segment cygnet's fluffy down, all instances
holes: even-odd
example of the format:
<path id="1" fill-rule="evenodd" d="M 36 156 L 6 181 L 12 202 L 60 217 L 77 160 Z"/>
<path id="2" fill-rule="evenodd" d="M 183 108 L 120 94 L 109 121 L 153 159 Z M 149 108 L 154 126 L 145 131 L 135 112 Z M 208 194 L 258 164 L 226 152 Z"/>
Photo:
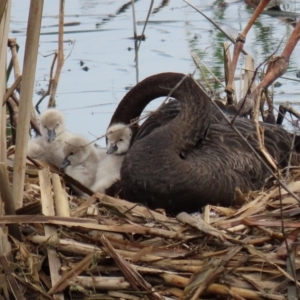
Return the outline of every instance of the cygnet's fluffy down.
<path id="1" fill-rule="evenodd" d="M 75 135 L 67 140 L 63 148 L 64 158 L 61 164 L 60 168 L 64 170 L 65 173 L 82 183 L 85 186 L 91 189 L 95 181 L 96 174 L 99 167 L 99 163 L 101 158 L 97 152 L 99 151 L 84 137 Z M 79 195 L 86 195 L 75 188 Z"/>
<path id="2" fill-rule="evenodd" d="M 49 109 L 40 115 L 40 129 L 42 136 L 39 136 L 30 140 L 28 144 L 27 151 L 27 155 L 33 158 L 39 159 L 47 162 L 59 167 L 64 157 L 63 152 L 63 147 L 66 140 L 72 136 L 71 132 L 66 131 L 65 124 L 64 116 L 59 110 L 55 109 Z"/>
<path id="3" fill-rule="evenodd" d="M 107 140 L 107 154 L 115 154 L 117 155 L 126 154 L 130 146 L 132 135 L 132 131 L 129 126 L 126 125 L 122 123 L 118 123 L 109 127 L 106 134 Z"/>
<path id="4" fill-rule="evenodd" d="M 98 192 L 104 193 L 109 188 L 118 180 L 120 180 L 120 169 L 125 155 L 129 149 L 132 135 L 132 132 L 130 128 L 124 124 L 118 123 L 109 127 L 106 134 L 107 140 L 107 154 L 105 158 L 101 160 L 97 171 L 95 183 L 91 190 Z"/>

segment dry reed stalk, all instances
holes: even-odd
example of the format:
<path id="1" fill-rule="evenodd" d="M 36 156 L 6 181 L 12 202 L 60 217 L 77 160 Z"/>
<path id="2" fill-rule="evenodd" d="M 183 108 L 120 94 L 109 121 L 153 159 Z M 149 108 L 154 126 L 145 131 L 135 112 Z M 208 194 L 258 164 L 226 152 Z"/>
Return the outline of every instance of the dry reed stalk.
<path id="1" fill-rule="evenodd" d="M 20 75 L 21 77 L 21 72 L 20 67 L 17 50 L 17 46 L 16 39 L 9 39 L 8 41 L 8 45 L 10 48 L 12 56 L 12 61 L 14 73 L 14 76 L 15 82 Z"/>
<path id="2" fill-rule="evenodd" d="M 233 287 L 233 286 L 229 287 L 224 285 L 212 283 L 212 284 L 207 287 L 206 292 L 206 293 L 214 295 L 219 295 L 230 296 L 230 291 L 231 291 L 246 299 L 257 300 L 262 300 L 264 296 L 267 299 L 285 300 L 286 298 L 284 296 L 272 294 L 263 293 L 245 289 Z M 189 283 L 190 279 L 181 276 L 175 275 L 164 274 L 159 276 L 165 280 L 166 283 L 175 287 L 181 288 L 185 288 Z"/>
<path id="3" fill-rule="evenodd" d="M 105 237 L 106 236 L 102 235 L 101 240 L 102 243 L 105 247 L 110 255 L 114 260 L 130 284 L 136 291 L 140 291 L 147 292 L 148 294 L 148 298 L 150 299 L 157 300 L 161 300 L 163 299 L 158 293 L 154 291 L 150 284 L 122 257 L 117 253 L 110 243 Z"/>
<path id="4" fill-rule="evenodd" d="M 8 1 L 6 0 L 4 0 L 0 2 L 0 22 L 2 21 L 3 15 L 5 11 L 6 6 Z"/>
<path id="5" fill-rule="evenodd" d="M 16 42 L 16 39 L 9 39 L 8 45 L 10 48 L 12 54 L 12 58 L 11 60 L 13 67 L 14 73 L 14 77 L 16 83 L 18 79 L 21 75 L 20 65 L 19 62 L 18 55 L 17 51 L 18 45 Z M 31 101 L 31 119 L 33 119 L 36 123 L 36 115 L 33 107 L 33 103 Z M 19 83 L 16 87 L 16 89 L 20 90 L 21 84 Z"/>
<path id="6" fill-rule="evenodd" d="M 123 293 L 125 292 L 120 293 L 122 292 L 108 291 L 108 295 L 119 299 L 123 299 L 136 300 L 140 300 L 140 297 L 138 297 L 131 295 Z"/>
<path id="7" fill-rule="evenodd" d="M 299 120 L 300 118 L 300 113 L 294 108 L 293 107 L 290 102 L 286 102 L 283 104 L 281 104 L 281 108 L 282 106 L 285 110 L 285 111 L 290 113 L 297 117 Z"/>
<path id="8" fill-rule="evenodd" d="M 267 262 L 271 265 L 275 267 L 281 274 L 281 275 L 285 276 L 285 277 L 293 282 L 297 285 L 300 286 L 300 283 L 293 278 L 293 276 L 292 276 L 275 263 L 266 257 L 266 255 L 253 247 L 254 246 L 250 245 L 246 247 L 248 248 L 247 249 L 253 256 L 257 256 L 261 258 Z"/>
<path id="9" fill-rule="evenodd" d="M 141 254 L 129 251 L 119 249 L 115 249 L 116 253 L 117 253 L 120 255 L 121 255 L 127 259 L 132 261 L 135 262 L 140 261 L 149 263 L 157 261 L 162 259 L 164 258 L 159 256 L 148 254 L 140 255 L 138 258 L 137 255 Z"/>
<path id="10" fill-rule="evenodd" d="M 209 82 L 206 77 L 206 76 L 201 67 L 202 66 L 207 70 L 209 74 L 213 77 L 214 81 L 214 82 L 218 82 L 219 84 L 225 88 L 224 84 L 220 81 L 210 69 L 204 63 L 194 52 L 191 52 L 191 55 L 194 61 L 194 62 L 199 70 L 201 71 L 202 75 L 203 76 L 207 86 L 210 90 L 213 95 L 214 91 L 214 88 L 210 86 Z"/>
<path id="11" fill-rule="evenodd" d="M 41 135 L 41 134 L 38 123 L 37 122 L 35 117 L 35 113 L 34 113 L 32 118 L 31 116 L 30 123 L 32 128 L 37 134 Z M 15 103 L 18 108 L 19 106 L 19 101 L 16 96 L 15 93 L 12 93 L 11 98 Z"/>
<path id="12" fill-rule="evenodd" d="M 112 238 L 114 237 L 108 237 L 111 244 L 117 249 L 127 250 L 133 252 L 135 252 L 148 251 L 151 246 L 151 254 L 153 255 L 160 256 L 164 258 L 181 258 L 185 257 L 188 253 L 190 251 L 183 249 L 174 249 L 174 247 L 169 243 L 165 248 L 167 249 L 164 249 L 164 247 L 159 245 L 157 246 L 149 244 L 150 245 L 144 245 L 141 243 L 128 244 L 127 240 Z M 172 251 L 170 251 L 170 248 L 172 248 Z M 183 229 L 183 227 L 180 228 Z"/>
<path id="13" fill-rule="evenodd" d="M 176 224 L 177 222 L 164 215 L 139 205 L 140 204 L 130 202 L 125 200 L 113 198 L 104 194 L 96 193 L 97 198 L 99 199 L 100 203 L 106 204 L 115 207 L 123 213 L 126 211 L 136 214 L 138 216 L 142 217 L 146 219 L 153 219 L 157 221 L 162 222 L 172 223 Z"/>
<path id="14" fill-rule="evenodd" d="M 172 275 L 172 274 L 176 275 L 177 272 L 180 271 L 192 273 L 198 272 L 202 271 L 200 267 L 188 266 L 189 268 L 182 269 L 178 270 L 174 270 L 172 263 L 176 261 L 174 259 L 173 261 L 169 261 L 169 266 L 165 266 L 165 267 L 167 270 L 150 267 L 145 267 L 131 264 L 134 269 L 141 273 L 154 274 L 154 275 L 163 274 L 168 274 Z"/>
<path id="15" fill-rule="evenodd" d="M 34 243 L 42 244 L 45 243 L 49 243 L 49 246 L 55 246 L 55 248 L 59 250 L 81 255 L 83 254 L 86 255 L 96 253 L 100 255 L 104 255 L 106 253 L 100 248 L 95 246 L 74 241 L 75 240 L 66 240 L 62 239 L 48 240 L 48 237 L 37 236 L 33 236 L 29 239 Z M 140 261 L 146 262 L 150 262 L 159 260 L 163 259 L 163 257 L 151 255 L 147 254 L 139 258 Z M 115 251 L 126 258 L 132 260 L 135 258 L 136 254 L 135 252 L 125 251 L 127 250 L 116 249 Z"/>
<path id="16" fill-rule="evenodd" d="M 12 259 L 11 250 L 11 245 L 9 241 L 8 240 L 8 235 L 4 233 L 1 227 L 0 228 L 0 261 L 1 267 L 4 272 L 5 276 L 5 281 L 7 284 L 11 293 L 12 293 L 15 299 L 22 300 L 26 300 L 26 299 L 23 295 L 23 293 L 20 286 L 12 275 L 12 263 L 10 260 Z"/>
<path id="17" fill-rule="evenodd" d="M 7 42 L 8 38 L 9 26 L 11 7 L 11 0 L 4 0 L 0 6 L 1 10 L 0 29 L 0 37 L 1 35 L 0 44 L 0 99 L 2 99 L 5 94 L 6 90 L 6 71 L 7 49 Z M 0 162 L 6 162 L 6 121 L 6 105 L 0 107 Z"/>
<path id="18" fill-rule="evenodd" d="M 230 72 L 230 67 L 232 62 L 231 55 L 229 49 L 230 46 L 228 42 L 224 42 L 223 47 L 224 65 L 225 83 L 226 86 L 228 83 L 229 76 Z M 229 99 L 228 97 L 227 102 L 230 105 L 236 105 L 237 103 L 236 95 L 234 94 L 232 98 Z M 235 89 L 235 85 L 234 80 L 232 84 L 234 91 Z"/>
<path id="19" fill-rule="evenodd" d="M 182 299 L 183 295 L 183 291 L 180 289 L 173 287 L 169 287 L 171 288 L 167 288 L 167 290 L 165 291 L 167 291 L 171 294 L 180 299 Z"/>
<path id="20" fill-rule="evenodd" d="M 277 163 L 274 159 L 269 153 L 267 149 L 265 148 L 264 143 L 264 135 L 263 128 L 260 127 L 259 120 L 259 113 L 261 93 L 262 92 L 260 89 L 258 98 L 256 99 L 254 112 L 253 113 L 253 117 L 256 130 L 256 132 L 258 143 L 258 149 L 262 154 L 270 165 L 276 172 L 278 175 L 279 173 L 279 169 L 278 171 Z"/>
<path id="21" fill-rule="evenodd" d="M 107 291 L 114 290 L 125 290 L 130 288 L 130 283 L 123 277 L 107 277 L 103 276 L 99 277 L 98 276 L 94 277 L 78 276 L 73 280 L 70 280 L 69 284 L 74 284 L 74 283 L 87 288 L 94 289 L 109 290 Z"/>
<path id="22" fill-rule="evenodd" d="M 51 179 L 50 181 L 51 176 L 50 172 L 48 168 L 43 168 L 45 169 L 39 171 L 39 175 L 41 191 L 42 213 L 46 216 L 54 216 L 55 214 L 54 206 L 51 188 Z M 61 278 L 60 273 L 61 263 L 54 248 L 47 248 L 49 266 L 52 286 L 56 284 Z M 57 231 L 55 227 L 50 225 L 44 225 L 45 237 L 57 239 Z M 55 297 L 57 299 L 64 299 L 64 294 L 56 294 Z"/>
<path id="23" fill-rule="evenodd" d="M 10 146 L 15 145 L 16 139 L 16 131 L 18 115 L 18 107 L 12 99 L 11 97 L 10 97 L 7 102 L 7 107 L 8 109 L 10 122 L 11 134 Z"/>
<path id="24" fill-rule="evenodd" d="M 65 217 L 70 217 L 69 206 L 69 204 L 66 192 L 63 188 L 61 184 L 61 181 L 59 175 L 55 174 L 52 174 L 52 180 L 53 188 L 55 203 L 56 212 L 58 216 Z"/>
<path id="25" fill-rule="evenodd" d="M 163 279 L 164 279 L 165 283 L 174 287 L 183 288 L 184 288 L 189 284 L 190 280 L 190 278 L 188 278 L 181 276 L 173 274 L 168 274 L 164 273 L 166 274 L 162 274 L 158 275 Z"/>
<path id="26" fill-rule="evenodd" d="M 1 182 L 0 186 L 0 190 L 1 198 L 4 203 L 5 209 L 5 213 L 9 215 L 15 215 L 15 210 L 10 184 L 8 178 L 6 165 L 4 163 L 0 163 L 0 182 Z M 21 241 L 21 235 L 18 224 L 9 224 L 8 227 L 9 230 L 9 234 L 19 241 Z"/>
<path id="27" fill-rule="evenodd" d="M 226 235 L 225 235 L 220 231 L 206 223 L 200 218 L 197 218 L 197 219 L 188 214 L 184 212 L 180 213 L 176 216 L 177 220 L 184 224 L 188 224 L 191 226 L 196 228 L 202 232 L 203 232 L 209 235 L 216 237 L 220 240 L 223 241 L 226 239 Z"/>
<path id="28" fill-rule="evenodd" d="M 140 36 L 140 39 L 138 39 L 138 44 L 136 48 L 135 55 L 135 59 L 133 60 L 137 62 L 138 58 L 138 53 L 141 43 L 143 39 L 146 28 L 152 9 L 154 2 L 154 0 L 151 0 L 147 15 L 142 32 Z M 132 1 L 132 4 L 134 10 L 134 1 Z M 136 39 L 136 35 L 135 33 L 135 37 Z M 135 25 L 136 27 L 136 22 Z M 136 33 L 136 28 L 135 31 Z"/>
<path id="29" fill-rule="evenodd" d="M 56 293 L 64 291 L 67 286 L 68 286 L 70 281 L 74 280 L 77 276 L 86 270 L 92 262 L 93 260 L 94 253 L 88 255 L 82 260 L 78 263 L 70 270 L 64 274 L 60 280 L 54 285 L 52 287 L 48 292 L 48 294 L 56 294 Z"/>
<path id="30" fill-rule="evenodd" d="M 87 209 L 97 200 L 96 194 L 94 194 L 87 200 L 82 203 L 79 207 L 74 210 L 73 209 L 70 213 L 72 217 L 79 217 L 85 214 L 86 214 Z"/>
<path id="31" fill-rule="evenodd" d="M 25 50 L 23 72 L 23 87 L 20 96 L 19 119 L 19 125 L 17 130 L 16 145 L 16 150 L 14 163 L 13 182 L 13 197 L 16 209 L 22 207 L 23 203 L 23 195 L 25 171 L 27 145 L 29 137 L 28 133 L 29 129 L 30 116 L 31 112 L 30 110 L 32 101 L 36 67 L 39 43 L 39 38 L 44 0 L 31 0 L 28 20 L 27 35 Z"/>
<path id="32" fill-rule="evenodd" d="M 59 9 L 59 30 L 58 43 L 57 60 L 57 64 L 55 74 L 53 80 L 52 78 L 52 82 L 50 96 L 48 104 L 48 108 L 56 106 L 55 105 L 55 99 L 61 71 L 63 67 L 64 61 L 64 48 L 63 50 L 64 43 L 63 39 L 64 27 L 64 14 L 65 0 L 60 0 Z"/>
<path id="33" fill-rule="evenodd" d="M 98 225 L 96 220 L 91 219 L 75 218 L 56 217 L 46 216 L 33 215 L 27 216 L 4 216 L 0 217 L 0 224 L 6 224 L 19 222 L 20 223 L 45 223 L 54 225 L 71 226 L 80 227 L 90 229 L 103 231 L 125 233 L 132 234 L 132 233 L 157 236 L 162 237 L 167 239 L 186 240 L 197 237 L 194 235 L 188 235 L 176 232 L 166 230 L 158 228 L 152 228 L 144 226 L 138 225 Z"/>
<path id="34" fill-rule="evenodd" d="M 259 91 L 266 89 L 278 78 L 282 76 L 287 70 L 289 63 L 289 59 L 298 42 L 300 38 L 300 21 L 298 21 L 285 47 L 280 56 L 276 57 L 269 61 L 266 74 L 255 90 L 253 90 L 251 94 L 244 101 L 240 101 L 238 107 L 242 115 L 247 114 L 251 112 L 260 94 Z"/>
<path id="35" fill-rule="evenodd" d="M 7 102 L 8 98 L 12 95 L 14 91 L 18 86 L 20 83 L 22 79 L 22 75 L 19 75 L 15 81 L 11 86 L 12 87 L 8 88 L 4 96 L 3 97 L 2 105 L 3 105 Z"/>
<path id="36" fill-rule="evenodd" d="M 64 239 L 60 239 L 58 238 L 54 240 L 49 240 L 46 236 L 42 236 L 37 235 L 30 237 L 30 239 L 33 243 L 43 245 L 41 244 L 45 244 L 49 246 L 47 247 L 55 247 L 57 250 L 80 255 L 87 255 L 95 253 L 100 256 L 105 254 L 105 252 L 101 248 L 94 245 L 92 245 L 84 243 L 69 239 L 68 240 Z"/>
<path id="37" fill-rule="evenodd" d="M 228 79 L 228 83 L 225 90 L 228 98 L 231 98 L 234 91 L 233 87 L 234 77 L 235 72 L 239 56 L 243 48 L 246 38 L 247 35 L 252 26 L 255 22 L 258 17 L 270 1 L 271 0 L 261 0 L 258 5 L 243 31 L 239 34 L 236 40 L 236 42 L 234 46 L 234 52 L 231 66 Z"/>
<path id="38" fill-rule="evenodd" d="M 250 87 L 250 92 L 255 89 L 256 85 L 254 81 L 254 71 L 255 73 L 254 59 L 250 55 L 246 55 L 245 58 L 245 66 L 244 85 L 244 96 L 247 96 L 247 93 Z"/>

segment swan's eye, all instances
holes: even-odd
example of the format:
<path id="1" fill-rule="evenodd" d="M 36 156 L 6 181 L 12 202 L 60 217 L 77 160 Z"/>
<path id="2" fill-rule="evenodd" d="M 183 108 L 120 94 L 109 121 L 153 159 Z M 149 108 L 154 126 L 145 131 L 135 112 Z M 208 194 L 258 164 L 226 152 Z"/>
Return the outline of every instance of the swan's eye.
<path id="1" fill-rule="evenodd" d="M 45 125 L 42 127 L 47 128 Z"/>
<path id="2" fill-rule="evenodd" d="M 70 152 L 69 156 L 70 155 L 74 155 L 74 152 Z"/>
<path id="3" fill-rule="evenodd" d="M 122 138 L 118 140 L 121 142 L 124 140 Z"/>

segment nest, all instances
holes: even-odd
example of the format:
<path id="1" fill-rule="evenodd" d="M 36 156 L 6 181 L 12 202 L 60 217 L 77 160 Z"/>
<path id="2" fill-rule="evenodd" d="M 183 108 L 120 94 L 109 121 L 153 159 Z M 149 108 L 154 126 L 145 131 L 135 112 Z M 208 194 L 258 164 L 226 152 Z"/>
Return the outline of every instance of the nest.
<path id="1" fill-rule="evenodd" d="M 207 206 L 201 215 L 192 216 L 182 212 L 174 218 L 167 216 L 161 212 L 149 210 L 145 207 L 101 194 L 94 194 L 87 200 L 70 195 L 64 179 L 47 167 L 31 167 L 26 169 L 25 187 L 23 207 L 17 210 L 17 215 L 4 215 L 0 218 L 2 226 L 1 233 L 1 252 L 0 259 L 2 267 L 1 284 L 3 299 L 31 299 L 200 299 L 286 299 L 287 294 L 297 297 L 299 283 L 297 282 L 299 261 L 298 257 L 297 242 L 300 226 L 298 219 L 300 209 L 298 201 L 274 182 L 271 188 L 239 196 L 240 203 L 230 208 Z M 288 188 L 295 193 L 300 192 L 300 169 L 294 169 Z M 22 234 L 21 238 L 8 237 L 7 231 L 13 230 L 17 223 Z M 11 176 L 11 167 L 7 168 Z"/>

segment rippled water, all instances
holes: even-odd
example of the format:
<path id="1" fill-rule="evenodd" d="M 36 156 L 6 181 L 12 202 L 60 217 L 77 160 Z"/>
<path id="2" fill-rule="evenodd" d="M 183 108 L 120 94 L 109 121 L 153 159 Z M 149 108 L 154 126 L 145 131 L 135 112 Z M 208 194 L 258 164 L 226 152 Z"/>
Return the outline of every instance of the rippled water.
<path id="1" fill-rule="evenodd" d="M 66 0 L 65 13 L 65 37 L 65 56 L 67 56 L 60 79 L 57 97 L 57 107 L 65 112 L 69 130 L 85 135 L 91 139 L 104 133 L 109 122 L 110 118 L 118 103 L 126 93 L 127 89 L 146 77 L 160 72 L 171 71 L 187 73 L 193 72 L 195 68 L 190 52 L 195 51 L 217 76 L 223 77 L 223 42 L 228 40 L 202 16 L 182 0 L 167 0 L 155 1 L 150 20 L 145 32 L 146 40 L 141 43 L 137 64 L 134 60 L 133 22 L 131 5 L 121 8 L 125 1 L 101 0 Z M 293 29 L 292 25 L 286 22 L 286 16 L 279 12 L 263 13 L 248 34 L 245 48 L 248 53 L 253 56 L 257 65 L 263 61 L 278 48 L 280 53 Z M 50 68 L 53 56 L 48 56 L 57 49 L 58 1 L 45 0 L 36 77 L 36 91 L 47 90 Z M 217 1 L 190 0 L 192 4 L 218 23 L 226 32 L 234 37 L 243 29 L 254 10 L 242 1 L 226 1 L 229 5 L 225 8 L 220 8 Z M 29 4 L 29 0 L 13 0 L 10 29 L 10 37 L 15 37 L 20 46 L 19 57 L 22 62 L 25 43 Z M 282 86 L 275 89 L 275 104 L 287 100 L 295 103 L 299 102 L 300 87 L 299 82 L 280 79 Z M 137 32 L 141 34 L 151 0 L 135 1 Z M 300 69 L 299 52 L 299 44 L 291 57 L 289 69 L 285 76 L 296 80 L 296 71 Z M 288 1 L 280 7 L 292 18 L 300 16 L 300 3 L 295 1 Z M 35 104 L 41 97 L 36 93 L 33 100 Z M 41 104 L 41 112 L 46 108 L 47 100 Z M 243 68 L 244 63 L 241 58 L 238 68 Z M 150 109 L 154 108 L 156 104 L 151 104 Z"/>

